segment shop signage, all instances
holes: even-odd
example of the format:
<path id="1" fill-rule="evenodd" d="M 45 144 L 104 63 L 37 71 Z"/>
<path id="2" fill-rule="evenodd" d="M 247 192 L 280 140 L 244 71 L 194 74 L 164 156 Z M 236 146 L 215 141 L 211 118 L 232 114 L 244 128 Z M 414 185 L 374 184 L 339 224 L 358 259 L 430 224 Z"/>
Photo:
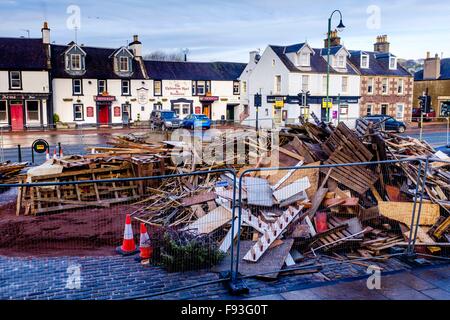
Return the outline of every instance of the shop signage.
<path id="1" fill-rule="evenodd" d="M 137 94 L 138 98 L 137 99 L 139 104 L 142 105 L 146 105 L 148 102 L 148 89 L 147 89 L 143 87 L 138 89 L 137 90 Z"/>
<path id="2" fill-rule="evenodd" d="M 120 113 L 120 108 L 119 106 L 115 106 L 114 109 L 114 117 L 120 117 L 121 111 Z"/>
<path id="3" fill-rule="evenodd" d="M 181 96 L 190 96 L 191 94 L 191 89 L 190 82 L 188 81 L 179 81 L 171 80 L 169 81 L 165 81 L 164 91 L 165 95 L 176 96 L 180 97 Z"/>
<path id="4" fill-rule="evenodd" d="M 48 98 L 48 94 L 9 94 L 5 93 L 7 94 L 0 94 L 1 100 L 28 100 L 35 99 Z"/>
<path id="5" fill-rule="evenodd" d="M 94 107 L 90 106 L 88 108 L 87 106 L 86 112 L 86 116 L 89 117 L 94 117 Z"/>
<path id="6" fill-rule="evenodd" d="M 200 102 L 214 102 L 219 100 L 219 97 L 215 96 L 203 96 L 205 97 L 200 97 Z"/>
<path id="7" fill-rule="evenodd" d="M 322 103 L 322 108 L 328 109 L 332 108 L 333 104 L 333 100 L 334 99 L 330 98 L 329 99 L 323 98 Z"/>
<path id="8" fill-rule="evenodd" d="M 195 109 L 195 114 L 201 114 L 202 112 L 202 108 L 200 106 L 196 106 Z"/>
<path id="9" fill-rule="evenodd" d="M 283 108 L 285 104 L 284 98 L 282 97 L 276 97 L 275 102 L 275 107 L 278 108 Z"/>
<path id="10" fill-rule="evenodd" d="M 114 96 L 104 96 L 100 95 L 98 96 L 94 96 L 94 101 L 99 102 L 111 102 L 116 101 L 116 97 Z"/>

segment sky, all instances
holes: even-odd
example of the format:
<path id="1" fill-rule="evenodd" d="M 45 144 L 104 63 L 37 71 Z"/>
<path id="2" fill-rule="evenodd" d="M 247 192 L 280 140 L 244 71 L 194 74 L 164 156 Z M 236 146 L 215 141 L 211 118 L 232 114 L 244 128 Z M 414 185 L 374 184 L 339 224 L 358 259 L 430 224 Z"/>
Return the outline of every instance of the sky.
<path id="1" fill-rule="evenodd" d="M 427 51 L 450 57 L 450 25 L 447 20 L 450 15 L 450 0 L 380 0 L 376 1 L 356 0 L 342 0 L 338 1 L 324 0 L 129 0 L 122 1 L 85 0 L 0 0 L 0 37 L 29 37 L 41 37 L 42 21 L 48 21 L 51 29 L 51 40 L 58 44 L 66 44 L 74 40 L 87 46 L 118 48 L 130 42 L 133 34 L 138 34 L 143 44 L 144 53 L 160 50 L 171 52 L 178 52 L 185 48 L 189 48 L 189 61 L 225 61 L 248 62 L 248 51 L 265 49 L 269 45 L 288 45 L 307 41 L 312 47 L 322 47 L 327 30 L 327 21 L 333 10 L 338 9 L 342 12 L 345 29 L 340 35 L 345 46 L 352 50 L 372 50 L 377 35 L 387 34 L 391 43 L 391 52 L 401 58 L 414 59 L 424 58 Z M 339 14 L 334 14 L 332 22 L 333 28 L 339 24 Z"/>

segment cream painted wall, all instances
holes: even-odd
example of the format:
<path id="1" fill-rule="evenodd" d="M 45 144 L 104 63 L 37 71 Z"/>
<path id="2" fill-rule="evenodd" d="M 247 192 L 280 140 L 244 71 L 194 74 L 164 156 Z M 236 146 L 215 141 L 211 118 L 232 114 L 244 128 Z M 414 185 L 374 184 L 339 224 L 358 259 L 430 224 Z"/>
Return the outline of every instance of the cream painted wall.
<path id="1" fill-rule="evenodd" d="M 20 92 L 29 93 L 49 93 L 49 79 L 47 71 L 22 71 L 22 90 L 9 90 L 9 71 L 0 71 L 0 92 L 5 93 L 16 93 Z"/>

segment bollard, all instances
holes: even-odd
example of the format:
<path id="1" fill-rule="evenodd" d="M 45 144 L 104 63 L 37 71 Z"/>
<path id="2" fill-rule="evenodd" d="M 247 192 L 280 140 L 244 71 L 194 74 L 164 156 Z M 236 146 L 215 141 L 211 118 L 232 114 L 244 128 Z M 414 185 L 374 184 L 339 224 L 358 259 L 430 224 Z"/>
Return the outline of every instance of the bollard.
<path id="1" fill-rule="evenodd" d="M 58 154 L 60 158 L 61 156 L 62 153 L 61 152 L 61 144 L 62 143 L 58 142 Z"/>
<path id="2" fill-rule="evenodd" d="M 19 143 L 18 148 L 18 162 L 21 163 L 22 161 L 22 157 L 21 146 Z"/>

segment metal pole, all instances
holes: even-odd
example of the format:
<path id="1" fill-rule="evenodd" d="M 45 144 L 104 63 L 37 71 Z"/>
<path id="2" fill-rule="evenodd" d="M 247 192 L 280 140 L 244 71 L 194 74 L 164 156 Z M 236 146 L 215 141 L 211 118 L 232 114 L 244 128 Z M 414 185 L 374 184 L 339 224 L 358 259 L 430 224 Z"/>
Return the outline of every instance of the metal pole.
<path id="1" fill-rule="evenodd" d="M 446 146 L 449 146 L 450 142 L 450 116 L 448 116 L 447 119 L 447 141 Z"/>
<path id="2" fill-rule="evenodd" d="M 340 93 L 338 96 L 338 111 L 337 120 L 337 124 L 341 123 L 340 122 L 341 106 L 340 97 Z"/>
<path id="3" fill-rule="evenodd" d="M 417 239 L 417 235 L 419 226 L 423 200 L 426 186 L 427 176 L 429 165 L 429 158 L 428 156 L 425 163 L 424 176 L 422 182 L 419 205 L 417 217 L 415 229 L 413 239 L 412 248 L 413 252 L 415 250 L 415 246 Z"/>
<path id="4" fill-rule="evenodd" d="M 4 148 L 3 131 L 3 127 L 0 127 L 0 162 L 4 162 Z"/>
<path id="5" fill-rule="evenodd" d="M 22 161 L 22 159 L 21 146 L 19 143 L 18 148 L 18 162 L 21 163 Z"/>
<path id="6" fill-rule="evenodd" d="M 326 121 L 329 122 L 330 120 L 330 109 L 328 108 L 329 98 L 330 75 L 330 56 L 331 50 L 330 52 L 331 40 L 331 27 L 332 17 L 331 15 L 328 21 L 328 28 L 327 57 L 327 76 L 326 105 Z"/>
<path id="7" fill-rule="evenodd" d="M 419 183 L 422 172 L 422 161 L 420 161 L 419 166 L 416 184 L 416 188 L 415 192 L 413 209 L 411 221 L 409 237 L 407 252 L 408 255 L 411 256 L 413 252 L 412 246 L 413 242 L 413 234 L 414 222 L 416 215 L 416 211 L 417 203 L 419 196 Z"/>

